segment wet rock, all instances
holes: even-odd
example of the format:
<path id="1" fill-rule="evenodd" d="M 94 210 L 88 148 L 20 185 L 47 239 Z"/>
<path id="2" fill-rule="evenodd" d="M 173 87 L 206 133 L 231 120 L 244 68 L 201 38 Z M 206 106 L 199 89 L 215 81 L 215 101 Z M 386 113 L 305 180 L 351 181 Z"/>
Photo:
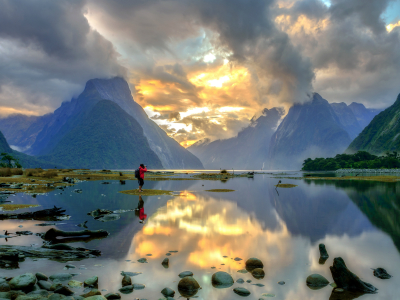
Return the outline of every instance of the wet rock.
<path id="1" fill-rule="evenodd" d="M 85 287 L 87 286 L 91 287 L 89 286 L 97 287 L 98 285 L 98 278 L 97 276 L 93 276 L 89 278 L 84 281 L 84 285 Z"/>
<path id="2" fill-rule="evenodd" d="M 258 283 L 256 284 L 251 284 L 259 287 L 261 287 L 265 286 L 265 285 Z"/>
<path id="3" fill-rule="evenodd" d="M 25 295 L 25 293 L 21 291 L 18 291 L 12 290 L 6 293 L 8 297 L 4 297 L 12 300 L 14 300 L 18 297 L 22 295 Z"/>
<path id="4" fill-rule="evenodd" d="M 57 289 L 57 288 L 62 286 L 62 284 L 58 282 L 54 283 L 53 283 L 50 288 L 50 291 L 53 291 Z"/>
<path id="5" fill-rule="evenodd" d="M 185 272 L 181 272 L 179 275 L 180 278 L 183 278 L 189 276 L 193 276 L 193 273 L 190 271 L 183 271 Z"/>
<path id="6" fill-rule="evenodd" d="M 200 287 L 200 286 L 196 280 L 194 278 L 190 276 L 186 276 L 179 281 L 178 286 L 178 290 L 180 294 L 184 297 L 189 298 L 194 296 L 197 292 Z"/>
<path id="7" fill-rule="evenodd" d="M 319 251 L 320 253 L 319 264 L 324 264 L 329 257 L 329 256 L 324 244 L 320 243 L 322 244 L 319 244 Z"/>
<path id="8" fill-rule="evenodd" d="M 126 275 L 125 275 L 122 280 L 122 285 L 123 287 L 126 286 L 132 285 L 132 281 L 130 276 Z"/>
<path id="9" fill-rule="evenodd" d="M 233 285 L 234 281 L 231 275 L 225 272 L 220 271 L 213 274 L 212 277 L 211 282 L 212 280 L 212 285 L 217 288 L 225 288 L 229 287 Z"/>
<path id="10" fill-rule="evenodd" d="M 120 219 L 120 215 L 118 214 L 109 214 L 95 218 L 95 220 L 99 221 L 104 222 L 114 221 Z"/>
<path id="11" fill-rule="evenodd" d="M 123 287 L 120 289 L 119 290 L 121 293 L 126 294 L 132 293 L 134 288 L 131 284 L 130 286 L 127 286 Z"/>
<path id="12" fill-rule="evenodd" d="M 95 210 L 94 210 L 88 213 L 88 215 L 91 215 L 93 217 L 98 217 L 104 215 L 111 214 L 114 212 L 106 209 L 97 209 Z"/>
<path id="13" fill-rule="evenodd" d="M 344 261 L 340 256 L 334 259 L 333 265 L 330 268 L 333 278 L 338 288 L 341 288 L 348 291 L 351 291 L 367 293 L 374 293 L 378 290 L 374 286 L 359 279 L 359 277 L 357 276 L 348 269 Z"/>
<path id="14" fill-rule="evenodd" d="M 236 280 L 237 283 L 242 284 L 244 283 L 244 280 L 241 278 L 240 278 Z"/>
<path id="15" fill-rule="evenodd" d="M 73 276 L 69 273 L 58 273 L 53 275 L 52 275 L 49 277 L 51 281 L 53 281 L 57 280 L 62 281 L 70 280 L 72 277 Z"/>
<path id="16" fill-rule="evenodd" d="M 167 287 L 165 288 L 160 292 L 166 297 L 174 297 L 175 293 L 175 291 Z"/>
<path id="17" fill-rule="evenodd" d="M 86 300 L 106 300 L 106 298 L 104 296 L 100 295 L 94 295 L 96 296 L 87 297 Z"/>
<path id="18" fill-rule="evenodd" d="M 240 270 L 236 271 L 243 274 L 248 273 L 248 271 L 244 269 L 242 269 Z"/>
<path id="19" fill-rule="evenodd" d="M 74 294 L 74 292 L 69 289 L 69 288 L 65 286 L 61 286 L 57 288 L 54 291 L 54 293 L 63 294 L 61 295 L 69 296 Z"/>
<path id="20" fill-rule="evenodd" d="M 97 289 L 92 289 L 92 290 L 85 294 L 80 295 L 85 298 L 87 298 L 98 295 L 101 295 L 101 292 Z"/>
<path id="21" fill-rule="evenodd" d="M 68 264 L 64 267 L 67 268 L 75 268 L 77 267 L 71 264 Z"/>
<path id="22" fill-rule="evenodd" d="M 16 298 L 16 299 L 21 300 L 39 300 L 46 299 L 46 298 L 40 295 L 29 295 L 31 296 L 25 295 L 21 295 Z"/>
<path id="23" fill-rule="evenodd" d="M 34 274 L 30 273 L 25 273 L 27 274 L 20 275 L 15 277 L 9 281 L 9 285 L 11 289 L 16 290 L 31 290 L 34 286 L 36 283 L 36 277 Z"/>
<path id="24" fill-rule="evenodd" d="M 251 283 L 253 281 L 251 280 L 246 280 L 247 283 Z"/>
<path id="25" fill-rule="evenodd" d="M 241 261 L 242 259 L 238 257 L 234 258 L 235 261 Z"/>
<path id="26" fill-rule="evenodd" d="M 318 289 L 324 287 L 329 284 L 329 282 L 326 278 L 321 275 L 317 274 L 312 274 L 307 277 L 306 282 L 307 286 L 308 286 L 313 289 Z"/>
<path id="27" fill-rule="evenodd" d="M 131 277 L 136 276 L 142 274 L 141 272 L 126 272 L 122 271 L 121 274 L 123 276 L 125 276 L 126 275 Z"/>
<path id="28" fill-rule="evenodd" d="M 169 258 L 165 258 L 162 262 L 162 264 L 164 268 L 168 268 L 169 266 Z"/>
<path id="29" fill-rule="evenodd" d="M 68 282 L 68 285 L 73 288 L 78 288 L 84 285 L 83 284 L 83 283 L 79 281 L 73 280 L 72 280 Z"/>
<path id="30" fill-rule="evenodd" d="M 246 270 L 250 271 L 257 268 L 263 268 L 264 266 L 262 262 L 257 258 L 251 258 L 247 260 L 245 264 L 246 266 Z"/>
<path id="31" fill-rule="evenodd" d="M 249 296 L 251 294 L 250 291 L 245 288 L 239 287 L 238 288 L 234 288 L 233 291 L 237 294 L 241 296 Z"/>
<path id="32" fill-rule="evenodd" d="M 145 285 L 143 284 L 135 284 L 137 283 L 133 284 L 133 288 L 137 290 L 142 289 L 146 288 L 145 287 Z"/>
<path id="33" fill-rule="evenodd" d="M 26 295 L 30 296 L 35 295 L 39 295 L 43 297 L 46 297 L 46 299 L 49 295 L 50 294 L 49 291 L 45 290 L 37 290 L 32 292 L 31 292 Z"/>
<path id="34" fill-rule="evenodd" d="M 171 256 L 171 253 L 167 253 L 164 255 L 168 256 Z"/>
<path id="35" fill-rule="evenodd" d="M 41 273 L 36 273 L 35 275 L 38 281 L 47 281 L 49 279 L 45 274 Z"/>
<path id="36" fill-rule="evenodd" d="M 0 292 L 7 292 L 11 290 L 11 289 L 8 283 L 4 282 L 2 283 L 0 283 Z"/>
<path id="37" fill-rule="evenodd" d="M 108 293 L 110 294 L 106 294 L 104 297 L 108 300 L 112 300 L 121 299 L 121 295 L 118 293 Z"/>
<path id="38" fill-rule="evenodd" d="M 257 269 L 253 269 L 251 273 L 254 278 L 259 279 L 263 279 L 265 277 L 265 273 L 263 269 L 261 268 L 255 268 Z"/>
<path id="39" fill-rule="evenodd" d="M 53 284 L 48 281 L 44 280 L 39 280 L 37 283 L 40 288 L 43 289 L 50 291 L 50 289 L 52 285 Z"/>
<path id="40" fill-rule="evenodd" d="M 75 248 L 69 245 L 62 243 L 58 244 L 52 245 L 47 246 L 47 248 L 57 250 L 75 250 Z"/>
<path id="41" fill-rule="evenodd" d="M 285 282 L 283 281 L 278 282 L 279 285 L 285 285 Z"/>
<path id="42" fill-rule="evenodd" d="M 139 258 L 141 259 L 137 260 L 139 263 L 147 263 L 147 258 Z"/>
<path id="43" fill-rule="evenodd" d="M 378 269 L 374 269 L 373 274 L 374 276 L 379 278 L 382 279 L 390 279 L 392 276 L 389 274 L 388 274 L 386 270 L 382 268 L 376 268 Z"/>
<path id="44" fill-rule="evenodd" d="M 33 232 L 29 231 L 16 231 L 16 234 L 19 235 L 33 235 Z"/>
<path id="45" fill-rule="evenodd" d="M 67 297 L 64 295 L 55 293 L 51 295 L 48 298 L 48 300 L 59 300 L 64 299 Z"/>

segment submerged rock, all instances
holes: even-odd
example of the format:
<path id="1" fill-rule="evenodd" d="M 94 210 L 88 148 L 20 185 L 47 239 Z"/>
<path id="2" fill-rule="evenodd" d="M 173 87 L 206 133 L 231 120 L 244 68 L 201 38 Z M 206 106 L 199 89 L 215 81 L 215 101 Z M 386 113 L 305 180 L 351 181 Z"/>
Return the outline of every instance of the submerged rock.
<path id="1" fill-rule="evenodd" d="M 139 263 L 147 263 L 147 258 L 141 258 L 137 260 Z"/>
<path id="2" fill-rule="evenodd" d="M 376 268 L 378 269 L 374 269 L 373 274 L 374 276 L 379 278 L 382 279 L 390 279 L 392 276 L 389 274 L 388 274 L 386 270 L 382 268 Z"/>
<path id="3" fill-rule="evenodd" d="M 9 281 L 9 285 L 11 289 L 16 290 L 29 290 L 33 288 L 36 283 L 36 277 L 34 274 L 30 273 L 25 273 L 27 274 L 20 275 L 15 277 Z"/>
<path id="4" fill-rule="evenodd" d="M 254 269 L 259 268 L 263 268 L 264 266 L 262 262 L 262 261 L 257 258 L 250 258 L 246 261 L 245 266 L 246 264 L 246 270 L 251 271 Z"/>
<path id="5" fill-rule="evenodd" d="M 257 268 L 253 270 L 252 271 L 251 273 L 254 278 L 259 279 L 263 279 L 265 277 L 265 273 L 263 269 L 261 268 Z"/>
<path id="6" fill-rule="evenodd" d="M 132 293 L 134 288 L 131 284 L 130 286 L 127 286 L 123 287 L 120 289 L 119 290 L 121 293 L 126 294 Z"/>
<path id="7" fill-rule="evenodd" d="M 329 282 L 326 278 L 321 275 L 317 274 L 312 274 L 307 277 L 306 282 L 307 286 L 311 288 L 312 289 L 319 289 L 324 287 L 329 284 Z"/>
<path id="8" fill-rule="evenodd" d="M 212 277 L 211 282 L 212 280 L 212 285 L 217 288 L 225 288 L 229 287 L 233 285 L 234 281 L 231 275 L 225 272 L 220 271 L 213 274 Z"/>
<path id="9" fill-rule="evenodd" d="M 350 291 L 368 293 L 374 293 L 378 290 L 374 286 L 359 279 L 359 277 L 357 276 L 348 269 L 344 261 L 340 256 L 334 259 L 333 265 L 330 268 L 333 278 L 338 288 L 341 288 L 345 290 Z"/>
<path id="10" fill-rule="evenodd" d="M 55 280 L 63 281 L 70 280 L 72 277 L 73 276 L 69 273 L 58 273 L 50 276 L 50 280 L 54 281 Z"/>
<path id="11" fill-rule="evenodd" d="M 283 281 L 278 282 L 279 285 L 285 285 L 285 282 Z"/>
<path id="12" fill-rule="evenodd" d="M 143 284 L 139 284 L 135 283 L 134 285 L 133 283 L 133 288 L 136 289 L 144 289 L 145 287 L 145 285 Z"/>
<path id="13" fill-rule="evenodd" d="M 118 214 L 106 214 L 108 215 L 99 216 L 101 217 L 97 217 L 94 219 L 98 221 L 105 222 L 114 221 L 120 219 L 120 215 Z"/>
<path id="14" fill-rule="evenodd" d="M 236 280 L 237 283 L 242 284 L 244 283 L 244 280 L 241 278 L 240 278 Z"/>
<path id="15" fill-rule="evenodd" d="M 165 288 L 160 292 L 166 297 L 174 297 L 175 293 L 175 291 L 167 287 Z"/>
<path id="16" fill-rule="evenodd" d="M 185 272 L 181 272 L 179 275 L 180 278 L 183 278 L 189 276 L 193 276 L 193 273 L 190 271 L 183 271 Z"/>
<path id="17" fill-rule="evenodd" d="M 132 281 L 130 277 L 131 276 L 125 275 L 124 276 L 122 280 L 122 285 L 123 287 L 126 286 L 132 285 Z"/>
<path id="18" fill-rule="evenodd" d="M 245 288 L 239 287 L 238 288 L 234 288 L 233 291 L 237 294 L 241 296 L 249 296 L 251 294 L 250 291 Z"/>
<path id="19" fill-rule="evenodd" d="M 196 280 L 192 277 L 190 276 L 186 276 L 179 281 L 178 286 L 178 290 L 180 294 L 184 297 L 189 298 L 194 296 L 197 292 L 200 287 L 200 286 Z"/>
<path id="20" fill-rule="evenodd" d="M 104 297 L 108 300 L 112 300 L 121 299 L 121 295 L 118 293 L 108 293 L 110 294 L 106 294 Z"/>

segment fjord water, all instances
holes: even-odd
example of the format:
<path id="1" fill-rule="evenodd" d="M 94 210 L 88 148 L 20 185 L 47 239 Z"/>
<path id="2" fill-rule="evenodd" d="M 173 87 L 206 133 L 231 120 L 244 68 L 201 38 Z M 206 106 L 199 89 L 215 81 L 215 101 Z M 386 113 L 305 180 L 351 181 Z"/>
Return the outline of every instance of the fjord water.
<path id="1" fill-rule="evenodd" d="M 400 219 L 398 213 L 400 205 L 400 183 L 361 181 L 341 181 L 278 179 L 268 175 L 255 175 L 254 179 L 246 178 L 233 178 L 226 182 L 206 180 L 158 181 L 146 181 L 144 188 L 176 191 L 174 196 L 143 196 L 145 213 L 148 217 L 144 224 L 139 223 L 138 213 L 133 211 L 122 213 L 119 220 L 101 223 L 86 214 L 90 211 L 99 208 L 114 210 L 135 209 L 138 205 L 138 196 L 122 194 L 117 191 L 137 188 L 136 181 L 127 181 L 127 185 L 120 185 L 117 180 L 103 185 L 101 181 L 82 182 L 63 191 L 57 190 L 45 195 L 32 196 L 21 194 L 8 198 L 16 203 L 39 204 L 41 208 L 62 207 L 71 218 L 55 226 L 46 227 L 34 226 L 41 221 L 29 221 L 9 220 L 0 222 L 1 229 L 13 232 L 20 230 L 43 232 L 52 227 L 64 230 L 81 230 L 76 225 L 88 220 L 87 227 L 92 230 L 105 229 L 111 233 L 107 238 L 74 243 L 70 245 L 102 250 L 101 257 L 71 262 L 77 269 L 63 270 L 66 262 L 27 259 L 19 265 L 19 269 L 0 269 L 1 275 L 10 277 L 27 272 L 40 272 L 50 275 L 61 272 L 80 273 L 73 279 L 81 281 L 94 275 L 99 276 L 99 290 L 107 289 L 101 293 L 117 292 L 121 285 L 121 271 L 138 272 L 143 273 L 132 277 L 132 283 L 144 283 L 147 287 L 127 295 L 122 295 L 123 299 L 156 299 L 163 298 L 160 292 L 165 286 L 177 291 L 175 298 L 179 297 L 177 286 L 180 279 L 178 273 L 191 270 L 202 288 L 197 294 L 198 299 L 241 299 L 231 290 L 235 287 L 244 287 L 251 291 L 251 295 L 245 299 L 259 299 L 263 293 L 275 294 L 275 299 L 336 299 L 331 297 L 332 287 L 328 286 L 319 290 L 310 290 L 305 283 L 307 276 L 314 273 L 322 274 L 332 283 L 329 267 L 335 257 L 342 257 L 350 270 L 379 289 L 378 294 L 361 296 L 360 299 L 397 299 L 400 294 L 399 278 L 400 274 Z M 235 283 L 232 287 L 223 289 L 214 288 L 211 283 L 211 275 L 218 270 L 226 271 L 232 275 L 235 281 L 239 278 L 253 282 L 243 284 Z M 243 274 L 236 271 L 244 268 L 244 261 L 252 256 L 263 260 L 266 276 L 260 280 L 253 278 L 250 273 Z M 21 236 L 5 240 L 1 238 L 0 244 L 41 246 L 41 238 L 34 236 Z M 371 268 L 384 267 L 394 278 L 383 280 L 374 277 Z M 323 266 L 319 264 L 318 243 L 324 243 L 330 256 Z M 293 189 L 274 188 L 278 181 L 299 185 Z M 206 189 L 234 189 L 235 192 L 213 193 Z M 169 268 L 165 269 L 160 263 L 166 256 L 170 259 Z M 148 263 L 138 263 L 137 259 L 147 257 Z M 72 192 L 78 188 L 83 190 L 81 194 Z M 167 256 L 168 251 L 179 251 Z M 244 259 L 235 262 L 236 257 Z M 260 287 L 256 283 L 265 285 Z"/>

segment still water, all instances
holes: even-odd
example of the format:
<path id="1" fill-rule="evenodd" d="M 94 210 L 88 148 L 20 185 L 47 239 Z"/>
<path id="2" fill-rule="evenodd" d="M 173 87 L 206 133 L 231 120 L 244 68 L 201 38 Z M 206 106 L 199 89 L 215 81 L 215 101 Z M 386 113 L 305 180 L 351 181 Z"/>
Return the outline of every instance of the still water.
<path id="1" fill-rule="evenodd" d="M 19 269 L 0 269 L 0 275 L 12 277 L 26 272 L 40 272 L 50 275 L 61 272 L 80 273 L 72 279 L 82 281 L 94 275 L 99 276 L 99 290 L 108 290 L 101 293 L 117 292 L 121 285 L 121 271 L 142 272 L 132 278 L 132 282 L 145 284 L 146 288 L 127 295 L 122 295 L 123 299 L 158 299 L 163 297 L 160 291 L 168 286 L 177 292 L 175 298 L 179 297 L 177 286 L 179 280 L 178 273 L 191 270 L 202 288 L 197 294 L 198 299 L 242 299 L 231 290 L 236 287 L 246 287 L 252 294 L 245 299 L 259 299 L 263 293 L 274 294 L 274 298 L 262 297 L 266 299 L 331 299 L 332 287 L 328 286 L 319 290 L 310 290 L 305 283 L 307 276 L 317 272 L 332 282 L 329 267 L 335 257 L 342 257 L 351 271 L 379 289 L 377 294 L 360 296 L 360 299 L 400 299 L 400 217 L 400 183 L 386 183 L 362 181 L 336 181 L 281 179 L 283 183 L 298 184 L 294 189 L 274 188 L 279 179 L 266 175 L 257 174 L 253 178 L 233 178 L 226 182 L 205 180 L 187 181 L 146 181 L 144 188 L 171 190 L 177 193 L 173 196 L 143 196 L 145 213 L 147 218 L 144 224 L 140 223 L 138 211 L 123 212 L 120 219 L 109 222 L 99 222 L 86 214 L 97 208 L 113 210 L 121 209 L 125 210 L 138 208 L 139 196 L 121 194 L 117 191 L 137 188 L 137 181 L 127 181 L 127 185 L 120 185 L 117 180 L 103 185 L 101 181 L 82 182 L 63 191 L 57 190 L 45 195 L 32 196 L 21 194 L 10 197 L 16 204 L 39 204 L 40 208 L 63 207 L 71 218 L 55 226 L 44 227 L 36 226 L 41 221 L 24 221 L 14 220 L 0 221 L 0 229 L 9 231 L 28 230 L 35 232 L 43 232 L 52 227 L 64 230 L 81 230 L 76 225 L 87 220 L 87 227 L 92 230 L 105 229 L 111 234 L 105 239 L 71 243 L 72 246 L 81 246 L 102 251 L 101 257 L 71 262 L 77 269 L 64 270 L 65 262 L 27 259 L 19 265 Z M 250 256 L 263 260 L 266 276 L 259 281 L 250 275 L 236 272 L 244 267 L 244 263 Z M 211 275 L 218 270 L 226 271 L 232 275 L 235 281 L 240 278 L 246 280 L 244 284 L 235 283 L 231 288 L 217 289 L 211 285 Z M 36 236 L 20 236 L 8 240 L 0 239 L 0 244 L 42 246 L 42 239 Z M 374 277 L 371 268 L 384 267 L 394 278 L 383 280 Z M 324 243 L 330 256 L 323 266 L 319 264 L 318 243 Z M 235 192 L 221 193 L 205 192 L 209 189 L 233 189 Z M 165 268 L 160 264 L 165 257 L 169 257 L 169 268 Z M 149 262 L 143 264 L 136 261 L 144 256 Z M 81 194 L 73 193 L 76 188 L 84 190 Z M 169 256 L 165 255 L 170 251 L 179 251 Z M 261 282 L 263 288 L 252 284 Z M 285 285 L 279 285 L 278 281 L 284 281 Z M 237 256 L 243 261 L 234 261 Z M 83 290 L 76 290 L 77 294 L 81 294 Z"/>

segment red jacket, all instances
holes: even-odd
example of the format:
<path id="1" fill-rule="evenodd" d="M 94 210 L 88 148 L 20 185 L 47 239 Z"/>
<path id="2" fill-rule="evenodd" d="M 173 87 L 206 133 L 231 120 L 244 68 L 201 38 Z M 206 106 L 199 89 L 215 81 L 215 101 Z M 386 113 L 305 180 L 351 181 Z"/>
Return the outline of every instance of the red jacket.
<path id="1" fill-rule="evenodd" d="M 147 217 L 147 214 L 144 214 L 144 208 L 140 208 L 139 212 L 139 216 L 140 220 L 144 221 Z"/>
<path id="2" fill-rule="evenodd" d="M 140 178 L 143 179 L 144 179 L 144 173 L 147 172 L 147 168 L 145 167 L 146 168 L 139 167 Z"/>

